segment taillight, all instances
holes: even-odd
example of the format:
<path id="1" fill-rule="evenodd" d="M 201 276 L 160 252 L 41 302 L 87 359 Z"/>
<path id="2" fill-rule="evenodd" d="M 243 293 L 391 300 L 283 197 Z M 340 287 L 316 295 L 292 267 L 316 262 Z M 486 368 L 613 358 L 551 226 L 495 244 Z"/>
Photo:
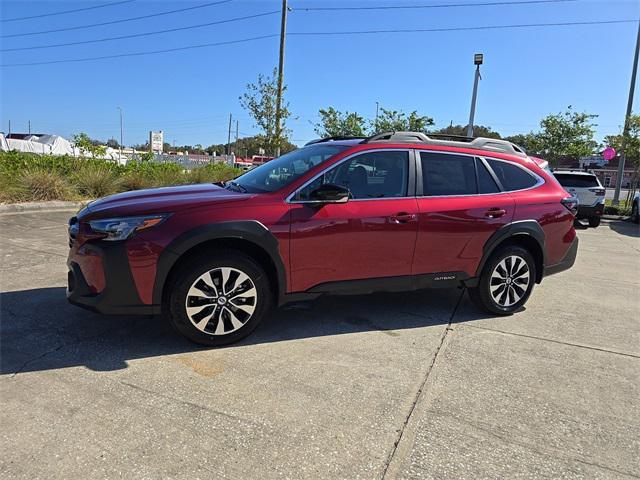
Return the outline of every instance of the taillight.
<path id="1" fill-rule="evenodd" d="M 596 196 L 604 196 L 605 194 L 605 189 L 603 188 L 590 188 L 589 191 L 595 193 Z"/>
<path id="2" fill-rule="evenodd" d="M 567 197 L 561 200 L 562 205 L 565 207 L 575 216 L 577 214 L 578 208 L 578 198 L 576 197 L 570 196 L 572 197 Z"/>

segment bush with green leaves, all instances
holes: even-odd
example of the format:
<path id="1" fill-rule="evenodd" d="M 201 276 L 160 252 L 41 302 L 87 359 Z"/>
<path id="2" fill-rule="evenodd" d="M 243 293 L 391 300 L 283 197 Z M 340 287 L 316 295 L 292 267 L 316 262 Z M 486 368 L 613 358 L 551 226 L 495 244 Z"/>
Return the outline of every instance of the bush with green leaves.
<path id="1" fill-rule="evenodd" d="M 88 158 L 76 158 L 68 156 L 39 155 L 21 152 L 0 152 L 0 202 L 14 202 L 57 199 L 68 200 L 95 198 L 123 191 L 190 183 L 210 183 L 229 180 L 238 176 L 242 171 L 224 164 L 211 164 L 189 171 L 184 170 L 179 163 L 158 163 L 146 161 L 132 161 L 123 166 L 108 160 Z"/>

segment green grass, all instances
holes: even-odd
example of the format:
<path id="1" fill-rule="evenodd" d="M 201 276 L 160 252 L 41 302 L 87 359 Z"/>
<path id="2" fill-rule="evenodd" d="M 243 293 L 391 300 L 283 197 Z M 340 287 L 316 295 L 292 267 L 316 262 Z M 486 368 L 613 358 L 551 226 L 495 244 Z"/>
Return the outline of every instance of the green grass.
<path id="1" fill-rule="evenodd" d="M 207 165 L 187 172 L 177 163 L 130 162 L 126 165 L 121 165 L 105 160 L 46 155 L 40 155 L 18 152 L 0 152 L 0 202 L 10 203 L 45 200 L 80 200 L 96 198 L 119 192 L 155 187 L 194 183 L 209 183 L 229 180 L 241 174 L 241 170 L 222 164 Z"/>

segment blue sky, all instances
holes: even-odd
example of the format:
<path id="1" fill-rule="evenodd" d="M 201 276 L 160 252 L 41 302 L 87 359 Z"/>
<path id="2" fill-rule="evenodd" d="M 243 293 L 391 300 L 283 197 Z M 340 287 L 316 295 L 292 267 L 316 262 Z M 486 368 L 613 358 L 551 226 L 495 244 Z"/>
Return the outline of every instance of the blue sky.
<path id="1" fill-rule="evenodd" d="M 437 126 L 467 122 L 473 77 L 473 53 L 485 53 L 475 123 L 490 126 L 504 135 L 535 130 L 541 117 L 571 105 L 577 110 L 598 114 L 598 138 L 620 131 L 626 106 L 637 23 L 472 31 L 333 36 L 289 36 L 287 40 L 285 74 L 292 117 L 288 124 L 295 144 L 314 138 L 313 126 L 320 108 L 331 106 L 373 118 L 376 100 L 386 108 L 417 112 L 434 118 Z M 278 37 L 244 43 L 152 55 L 84 62 L 1 68 L 1 130 L 6 132 L 11 119 L 12 131 L 26 131 L 29 119 L 34 132 L 54 133 L 69 137 L 81 130 L 98 139 L 119 138 L 118 105 L 124 110 L 125 145 L 145 142 L 151 129 L 162 129 L 168 142 L 205 145 L 226 142 L 229 112 L 240 122 L 241 137 L 256 132 L 251 119 L 237 101 L 247 84 L 277 65 Z M 545 4 L 419 9 L 328 11 L 304 11 L 305 7 L 331 6 L 418 5 L 483 2 L 488 0 L 408 0 L 342 1 L 290 0 L 289 33 L 393 29 L 419 29 L 497 25 L 639 19 L 640 0 L 583 0 Z M 81 58 L 221 42 L 279 33 L 279 13 L 238 22 L 145 37 L 74 46 L 2 53 L 2 64 Z M 280 0 L 235 0 L 219 5 L 149 19 L 58 33 L 2 38 L 2 49 L 65 43 L 174 28 L 279 10 Z M 137 1 L 69 14 L 2 23 L 2 36 L 116 20 L 204 4 L 210 1 Z M 109 1 L 2 1 L 2 19 L 101 5 Z"/>

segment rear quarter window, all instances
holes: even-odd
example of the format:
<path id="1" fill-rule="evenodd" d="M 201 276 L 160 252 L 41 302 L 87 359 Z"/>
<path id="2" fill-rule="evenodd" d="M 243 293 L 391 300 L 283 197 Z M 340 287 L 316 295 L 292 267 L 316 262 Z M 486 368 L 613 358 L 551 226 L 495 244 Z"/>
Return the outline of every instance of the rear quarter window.
<path id="1" fill-rule="evenodd" d="M 598 187 L 600 186 L 597 179 L 596 175 L 583 175 L 575 174 L 555 173 L 554 175 L 559 182 L 563 187 L 580 188 L 585 188 Z"/>
<path id="2" fill-rule="evenodd" d="M 506 161 L 502 161 L 487 159 L 490 166 L 503 186 L 504 190 L 509 191 L 521 190 L 533 187 L 537 182 L 537 178 L 535 177 L 525 169 Z"/>

